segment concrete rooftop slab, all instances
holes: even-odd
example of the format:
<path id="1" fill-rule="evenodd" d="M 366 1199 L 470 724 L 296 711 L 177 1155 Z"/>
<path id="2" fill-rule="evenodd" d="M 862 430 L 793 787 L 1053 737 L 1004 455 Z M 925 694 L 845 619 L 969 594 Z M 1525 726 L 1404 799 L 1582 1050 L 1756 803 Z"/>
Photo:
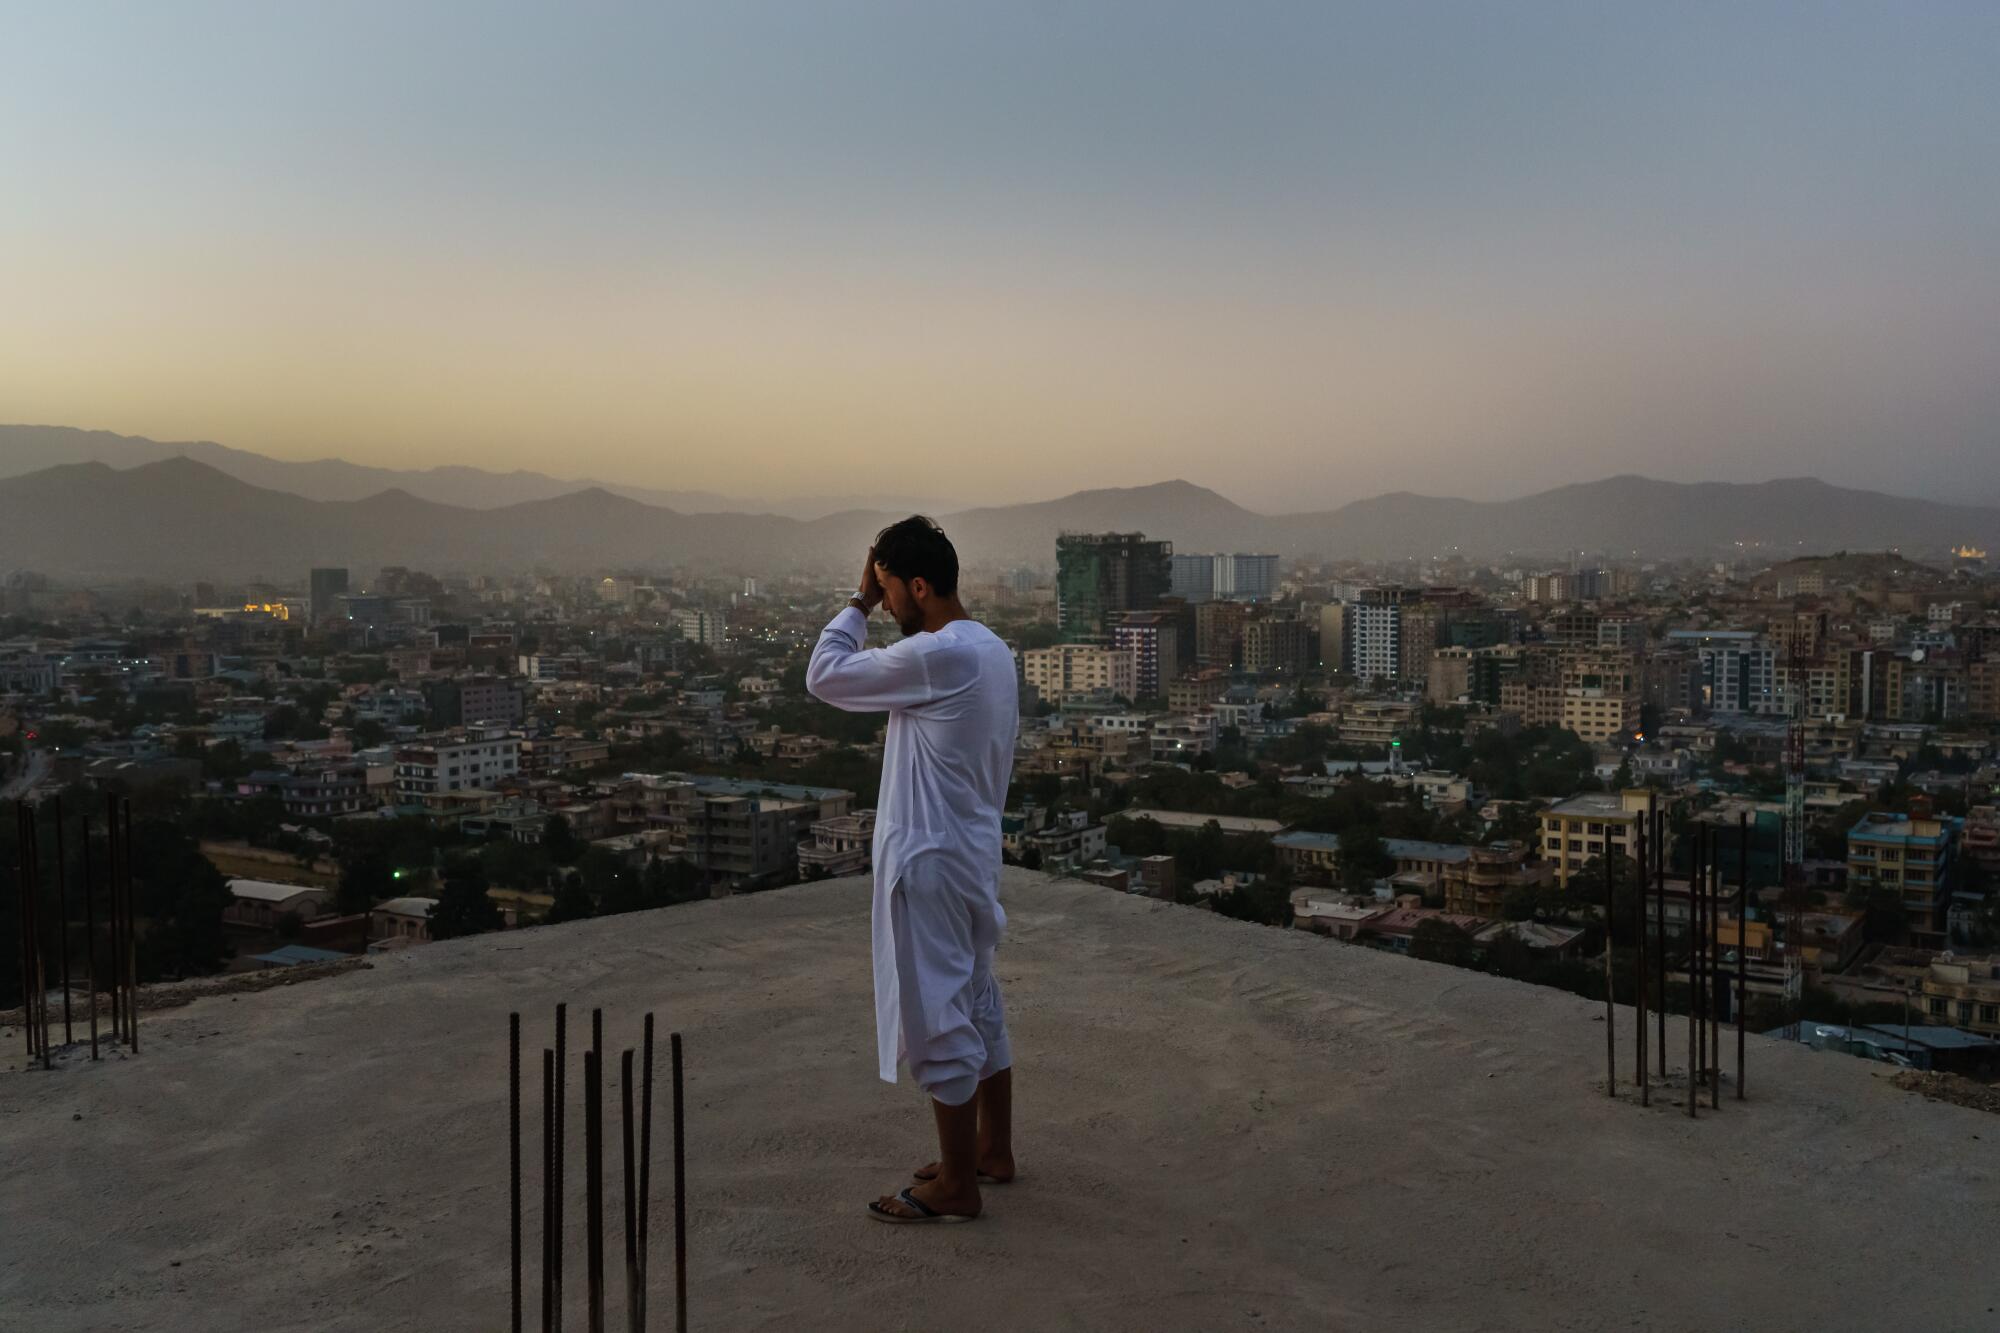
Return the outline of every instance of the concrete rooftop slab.
<path id="1" fill-rule="evenodd" d="M 149 1015 L 140 1057 L 55 1073 L 0 1073 L 0 1329 L 500 1329 L 507 1316 L 506 1023 L 520 1009 L 533 1071 L 557 1000 L 571 1003 L 569 1327 L 583 1321 L 581 1052 L 597 1004 L 613 1051 L 637 1043 L 641 1011 L 652 1008 L 665 1031 L 687 1034 L 693 1327 L 742 1329 L 1989 1328 L 2000 1326 L 1990 1244 L 2000 1229 L 2000 1121 L 1893 1090 L 1881 1066 L 1751 1038 L 1750 1101 L 1689 1122 L 1679 1108 L 1604 1096 L 1602 1007 L 1567 995 L 1010 870 L 1011 939 L 1000 955 L 1017 1045 L 1020 1183 L 987 1192 L 987 1215 L 972 1226 L 892 1229 L 866 1220 L 860 1208 L 932 1155 L 921 1094 L 874 1079 L 865 882 L 845 881 L 403 951 L 361 973 Z M 653 1327 L 671 1327 L 670 1155 L 662 1134 L 655 1175 Z M 529 1324 L 538 1316 L 538 1174 L 528 1175 Z M 608 1282 L 619 1327 L 620 1231 L 613 1225 Z M 539 1087 L 523 1099 L 531 1160 L 539 1126 Z"/>

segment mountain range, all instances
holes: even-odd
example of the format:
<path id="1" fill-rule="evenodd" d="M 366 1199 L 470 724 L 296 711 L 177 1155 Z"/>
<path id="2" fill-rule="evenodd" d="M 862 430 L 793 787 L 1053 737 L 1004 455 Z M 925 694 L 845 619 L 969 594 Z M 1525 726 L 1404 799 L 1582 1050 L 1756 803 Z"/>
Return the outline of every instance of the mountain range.
<path id="1" fill-rule="evenodd" d="M 389 490 L 401 490 L 419 498 L 472 509 L 494 509 L 595 488 L 649 505 L 685 512 L 771 513 L 805 519 L 866 505 L 924 510 L 946 507 L 934 499 L 827 495 L 753 500 L 702 490 L 668 490 L 581 479 L 566 480 L 529 470 L 498 472 L 464 465 L 408 470 L 362 465 L 335 458 L 306 461 L 283 460 L 209 441 L 160 442 L 147 438 L 62 426 L 0 424 L 0 478 L 19 476 L 63 463 L 100 462 L 122 469 L 184 456 L 256 486 L 322 501 L 358 501 Z"/>
<path id="2" fill-rule="evenodd" d="M 202 461 L 180 455 L 120 469 L 103 462 L 69 462 L 0 480 L 0 567 L 89 580 L 298 579 L 315 564 L 365 569 L 394 564 L 447 572 L 662 570 L 761 573 L 838 568 L 857 558 L 878 528 L 909 511 L 853 510 L 806 519 L 770 514 L 680 511 L 596 487 L 485 508 L 441 503 L 399 486 L 355 499 L 318 499 L 252 484 Z M 1556 561 L 1572 550 L 1616 556 L 1721 556 L 1743 544 L 1762 557 L 1895 547 L 1916 554 L 1963 542 L 2000 546 L 2000 509 L 1958 506 L 1834 487 L 1813 479 L 1688 485 L 1628 476 L 1569 486 L 1505 502 L 1477 502 L 1400 493 L 1359 500 L 1326 512 L 1264 516 L 1187 481 L 1080 492 L 1040 503 L 969 509 L 939 516 L 969 566 L 1048 565 L 1060 531 L 1141 531 L 1189 551 L 1229 550 L 1379 559 L 1458 553 L 1483 558 Z"/>

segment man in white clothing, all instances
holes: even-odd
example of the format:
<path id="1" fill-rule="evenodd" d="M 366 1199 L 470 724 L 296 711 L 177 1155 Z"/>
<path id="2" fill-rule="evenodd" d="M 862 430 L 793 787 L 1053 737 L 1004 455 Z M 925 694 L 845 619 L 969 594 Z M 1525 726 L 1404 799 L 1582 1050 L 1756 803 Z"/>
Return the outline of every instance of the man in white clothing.
<path id="1" fill-rule="evenodd" d="M 1017 684 L 1011 650 L 968 614 L 957 596 L 957 556 L 941 528 L 915 516 L 884 529 L 867 555 L 858 592 L 825 628 L 813 652 L 806 683 L 812 695 L 843 710 L 890 713 L 874 836 L 873 956 L 880 1077 L 895 1083 L 900 1059 L 932 1099 L 939 1144 L 938 1161 L 915 1172 L 917 1184 L 869 1204 L 869 1215 L 887 1222 L 919 1223 L 970 1220 L 981 1212 L 980 1184 L 1011 1181 L 1011 1054 L 993 960 L 1006 921 L 998 899 L 1001 827 L 1018 724 Z M 905 637 L 885 649 L 865 649 L 867 615 L 884 602 Z"/>

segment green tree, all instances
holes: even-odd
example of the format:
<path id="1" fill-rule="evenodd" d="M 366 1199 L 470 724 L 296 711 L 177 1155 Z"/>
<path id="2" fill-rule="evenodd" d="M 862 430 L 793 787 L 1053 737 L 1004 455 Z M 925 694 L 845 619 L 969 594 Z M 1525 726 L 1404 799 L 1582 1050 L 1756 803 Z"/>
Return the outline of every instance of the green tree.
<path id="1" fill-rule="evenodd" d="M 1477 946 L 1469 934 L 1448 922 L 1435 918 L 1428 918 L 1419 923 L 1410 943 L 1410 957 L 1462 967 L 1470 966 L 1477 956 Z"/>
<path id="2" fill-rule="evenodd" d="M 647 866 L 645 872 L 646 897 L 650 905 L 661 906 L 680 904 L 709 897 L 698 866 L 684 858 L 654 858 Z"/>
<path id="3" fill-rule="evenodd" d="M 1248 885 L 1241 885 L 1214 896 L 1212 902 L 1214 910 L 1221 915 L 1274 927 L 1290 927 L 1295 916 L 1290 897 L 1290 884 L 1280 876 L 1262 875 Z"/>
<path id="4" fill-rule="evenodd" d="M 1378 879 L 1394 872 L 1395 863 L 1378 829 L 1372 825 L 1358 825 L 1342 831 L 1336 858 L 1342 885 L 1352 892 L 1365 892 Z"/>
<path id="5" fill-rule="evenodd" d="M 544 924 L 554 925 L 576 920 L 587 919 L 596 915 L 596 907 L 579 874 L 573 872 L 561 875 L 552 905 L 544 919 Z"/>
<path id="6" fill-rule="evenodd" d="M 490 883 L 516 889 L 535 889 L 545 885 L 550 863 L 540 847 L 516 841 L 503 833 L 490 838 L 479 850 L 480 860 Z"/>
<path id="7" fill-rule="evenodd" d="M 568 819 L 560 814 L 550 815 L 546 822 L 542 837 L 542 848 L 552 863 L 558 866 L 574 865 L 583 852 L 585 844 L 576 837 Z"/>
<path id="8" fill-rule="evenodd" d="M 202 975 L 219 971 L 231 954 L 221 917 L 233 899 L 223 875 L 203 856 L 183 825 L 172 819 L 150 818 L 134 822 L 131 858 L 138 925 L 137 944 L 140 971 L 145 979 Z"/>
<path id="9" fill-rule="evenodd" d="M 503 926 L 502 912 L 488 893 L 488 883 L 481 862 L 476 858 L 468 856 L 455 859 L 446 866 L 441 890 L 429 918 L 430 933 L 434 939 L 442 940 L 497 930 Z"/>
<path id="10" fill-rule="evenodd" d="M 359 849 L 343 861 L 336 891 L 336 906 L 344 913 L 365 912 L 394 894 L 393 866 L 386 851 L 382 847 L 370 846 Z"/>

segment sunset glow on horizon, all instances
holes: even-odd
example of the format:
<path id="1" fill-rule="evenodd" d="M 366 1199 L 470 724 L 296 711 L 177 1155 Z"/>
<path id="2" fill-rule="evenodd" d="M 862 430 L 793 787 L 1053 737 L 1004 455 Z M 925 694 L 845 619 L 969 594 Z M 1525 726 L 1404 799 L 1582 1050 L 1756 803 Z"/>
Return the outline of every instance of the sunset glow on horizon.
<path id="1" fill-rule="evenodd" d="M 987 503 L 1182 477 L 1269 511 L 1309 509 L 1391 489 L 1492 498 L 1629 471 L 1683 481 L 1805 476 L 1939 498 L 2000 502 L 2000 94 L 2000 10 L 1980 5 L 1521 6 L 1047 4 L 990 8 L 871 4 L 659 7 L 138 5 L 17 11 L 8 22 L 15 67 L 0 93 L 0 417 L 399 467 L 463 464 L 738 494 L 885 491 Z"/>

